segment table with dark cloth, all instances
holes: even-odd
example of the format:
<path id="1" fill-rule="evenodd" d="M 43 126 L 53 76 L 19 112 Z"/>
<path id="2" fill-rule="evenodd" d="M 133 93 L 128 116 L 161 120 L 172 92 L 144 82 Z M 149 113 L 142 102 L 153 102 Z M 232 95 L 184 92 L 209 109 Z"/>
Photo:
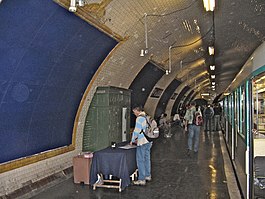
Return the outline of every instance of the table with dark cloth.
<path id="1" fill-rule="evenodd" d="M 97 174 L 110 175 L 114 176 L 122 180 L 121 183 L 121 189 L 123 189 L 130 184 L 130 175 L 134 173 L 137 168 L 136 161 L 136 148 L 126 149 L 121 149 L 117 147 L 124 146 L 130 143 L 126 142 L 121 142 L 123 143 L 118 143 L 115 149 L 108 147 L 104 149 L 94 152 L 93 155 L 92 163 L 90 173 L 90 184 L 93 185 L 97 180 L 98 179 Z"/>

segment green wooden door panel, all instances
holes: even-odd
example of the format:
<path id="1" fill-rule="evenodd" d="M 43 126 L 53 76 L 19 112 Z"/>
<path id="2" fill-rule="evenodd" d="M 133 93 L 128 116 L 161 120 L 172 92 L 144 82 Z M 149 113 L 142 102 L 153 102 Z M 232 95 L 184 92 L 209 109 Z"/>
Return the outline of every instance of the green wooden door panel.
<path id="1" fill-rule="evenodd" d="M 114 87 L 98 87 L 94 95 L 89 108 L 85 121 L 84 129 L 83 134 L 83 151 L 94 151 L 99 150 L 108 146 L 114 141 L 117 142 L 122 142 L 122 108 L 126 106 L 130 112 L 131 103 L 131 91 L 126 89 Z M 129 134 L 130 124 L 130 114 L 128 114 L 128 118 L 126 118 L 127 124 L 127 131 Z"/>

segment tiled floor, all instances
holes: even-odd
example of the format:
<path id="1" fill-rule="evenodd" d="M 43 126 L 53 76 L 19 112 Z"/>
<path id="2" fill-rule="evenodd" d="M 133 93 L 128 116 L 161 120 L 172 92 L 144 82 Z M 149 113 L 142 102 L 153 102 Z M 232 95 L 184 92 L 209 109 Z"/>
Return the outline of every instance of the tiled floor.
<path id="1" fill-rule="evenodd" d="M 152 148 L 152 181 L 148 182 L 146 186 L 130 186 L 120 193 L 115 189 L 98 188 L 94 191 L 90 186 L 77 184 L 73 184 L 73 178 L 42 192 L 33 198 L 40 199 L 73 199 L 77 198 L 96 199 L 124 199 L 128 198 L 139 199 L 159 198 L 168 199 L 176 198 L 183 199 L 193 199 L 222 198 L 226 199 L 230 198 L 227 185 L 227 181 L 224 170 L 224 163 L 220 144 L 219 133 L 215 132 L 201 132 L 199 152 L 190 156 L 187 156 L 187 134 L 179 127 L 174 127 L 171 131 L 173 135 L 171 138 L 165 138 L 162 134 L 160 137 L 154 144 Z"/>

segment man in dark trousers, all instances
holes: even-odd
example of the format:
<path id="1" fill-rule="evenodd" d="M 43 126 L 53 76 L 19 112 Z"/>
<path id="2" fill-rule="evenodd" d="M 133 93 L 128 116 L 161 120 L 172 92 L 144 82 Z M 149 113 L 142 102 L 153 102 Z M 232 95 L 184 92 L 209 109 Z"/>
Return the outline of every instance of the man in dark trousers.
<path id="1" fill-rule="evenodd" d="M 205 109 L 203 114 L 204 118 L 205 132 L 210 131 L 212 131 L 212 126 L 211 128 L 212 124 L 212 119 L 214 115 L 214 111 L 210 104 L 209 104 L 206 109 Z"/>
<path id="2" fill-rule="evenodd" d="M 222 109 L 219 103 L 216 103 L 213 109 L 214 109 L 214 131 L 218 131 L 221 130 L 220 121 L 222 110 Z"/>

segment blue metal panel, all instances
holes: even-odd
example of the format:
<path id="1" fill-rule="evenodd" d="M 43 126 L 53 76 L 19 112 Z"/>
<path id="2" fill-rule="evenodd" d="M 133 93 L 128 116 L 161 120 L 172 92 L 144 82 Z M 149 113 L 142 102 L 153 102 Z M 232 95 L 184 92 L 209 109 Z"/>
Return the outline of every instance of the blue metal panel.
<path id="1" fill-rule="evenodd" d="M 168 85 L 168 86 L 165 90 L 160 99 L 156 108 L 155 117 L 155 118 L 159 118 L 160 115 L 164 112 L 165 112 L 166 107 L 170 98 L 173 94 L 176 89 L 181 83 L 181 82 L 175 79 Z"/>
<path id="2" fill-rule="evenodd" d="M 0 8 L 0 99 L 0 154 L 0 163 L 32 155 L 37 153 L 71 144 L 74 121 L 78 107 L 87 86 L 100 65 L 105 58 L 117 43 L 116 41 L 58 5 L 51 0 L 29 0 L 25 1 L 2 1 Z"/>
<path id="3" fill-rule="evenodd" d="M 136 106 L 140 106 L 144 107 L 146 101 L 150 93 L 155 85 L 164 74 L 165 73 L 164 71 L 153 64 L 149 62 L 142 68 L 142 69 L 131 84 L 129 88 L 130 89 L 132 90 L 131 99 L 131 103 L 132 107 Z M 132 113 L 131 118 L 131 127 L 133 127 L 135 123 L 135 117 Z"/>
<path id="4" fill-rule="evenodd" d="M 185 86 L 179 94 L 176 100 L 175 101 L 175 102 L 172 108 L 171 115 L 174 115 L 178 110 L 177 109 L 181 100 L 186 93 L 190 88 L 189 86 Z"/>
<path id="5" fill-rule="evenodd" d="M 191 91 L 190 92 L 184 100 L 183 104 L 187 104 L 189 100 L 194 92 L 193 90 Z"/>

